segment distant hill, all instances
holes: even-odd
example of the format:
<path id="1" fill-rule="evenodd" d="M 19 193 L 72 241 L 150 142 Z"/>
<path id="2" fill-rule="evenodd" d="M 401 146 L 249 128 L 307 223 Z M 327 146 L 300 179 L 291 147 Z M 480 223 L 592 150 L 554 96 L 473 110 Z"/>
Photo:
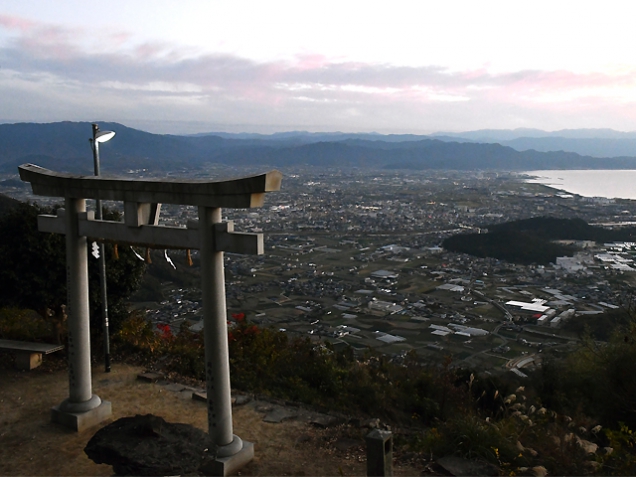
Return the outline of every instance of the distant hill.
<path id="1" fill-rule="evenodd" d="M 522 264 L 543 264 L 554 263 L 558 256 L 572 255 L 575 249 L 552 242 L 556 240 L 592 240 L 598 242 L 623 241 L 636 241 L 636 228 L 627 228 L 620 230 L 609 230 L 588 225 L 583 219 L 562 219 L 550 217 L 538 217 L 488 226 L 489 232 L 484 234 L 460 234 L 447 238 L 442 244 L 444 248 L 452 252 L 465 253 L 480 257 L 490 257 Z"/>
<path id="2" fill-rule="evenodd" d="M 437 133 L 430 136 L 445 141 L 468 141 L 486 143 L 497 143 L 521 151 L 533 150 L 541 152 L 563 151 L 572 152 L 585 156 L 600 157 L 636 157 L 636 132 L 624 132 L 607 129 L 572 129 L 549 132 L 536 129 L 528 129 L 521 128 L 512 130 L 482 130 L 457 133 Z"/>
<path id="3" fill-rule="evenodd" d="M 480 142 L 496 142 L 507 141 L 522 138 L 546 138 L 555 137 L 573 139 L 636 139 L 636 131 L 625 132 L 604 128 L 594 128 L 566 129 L 555 131 L 546 131 L 538 129 L 528 128 L 518 128 L 514 129 L 486 129 L 462 132 L 440 132 L 430 135 L 433 137 L 441 136 L 454 137 L 459 137 Z"/>
<path id="4" fill-rule="evenodd" d="M 318 167 L 347 167 L 401 169 L 505 170 L 516 171 L 546 169 L 636 169 L 636 157 L 599 158 L 568 152 L 541 152 L 534 150 L 521 151 L 494 143 L 478 143 L 469 138 L 460 138 L 454 141 L 448 136 L 438 139 L 414 135 L 396 135 L 292 132 L 266 136 L 237 134 L 183 136 L 151 134 L 116 123 L 100 122 L 101 130 L 115 130 L 116 137 L 100 146 L 102 170 L 106 174 L 119 174 L 138 169 L 148 169 L 158 171 L 195 169 L 209 163 L 257 166 L 262 168 L 307 165 Z M 28 123 L 0 124 L 0 172 L 15 173 L 20 164 L 29 162 L 58 171 L 91 174 L 93 170 L 93 159 L 88 140 L 92 133 L 90 123 L 61 122 L 42 124 Z"/>
<path id="5" fill-rule="evenodd" d="M 531 138 L 524 137 L 506 141 L 499 141 L 499 144 L 511 147 L 517 151 L 533 150 L 542 152 L 557 151 L 567 151 L 594 157 L 605 157 L 636 156 L 636 138 L 573 138 L 559 137 Z"/>

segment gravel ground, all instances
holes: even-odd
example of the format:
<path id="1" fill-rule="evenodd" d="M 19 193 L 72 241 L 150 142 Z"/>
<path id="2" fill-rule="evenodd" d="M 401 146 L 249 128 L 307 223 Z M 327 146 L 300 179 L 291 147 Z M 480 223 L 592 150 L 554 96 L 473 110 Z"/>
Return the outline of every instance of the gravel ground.
<path id="1" fill-rule="evenodd" d="M 9 357 L 3 354 L 0 358 L 0 475 L 83 476 L 113 475 L 112 467 L 102 464 L 98 465 L 88 459 L 83 450 L 86 444 L 98 428 L 76 433 L 50 422 L 50 408 L 68 396 L 68 380 L 63 357 L 46 356 L 44 364 L 40 368 L 27 372 L 13 370 Z M 255 459 L 240 471 L 240 475 L 366 475 L 363 435 L 369 431 L 344 424 L 321 428 L 308 422 L 307 413 L 299 413 L 298 408 L 273 405 L 276 416 L 285 416 L 281 422 L 272 422 L 272 404 L 254 400 L 233 409 L 234 433 L 255 444 Z M 205 404 L 191 399 L 191 393 L 176 390 L 170 383 L 146 383 L 136 378 L 144 370 L 139 367 L 116 363 L 109 374 L 103 373 L 98 365 L 93 369 L 93 390 L 100 398 L 112 401 L 114 418 L 151 413 L 162 417 L 168 421 L 187 423 L 204 430 L 208 427 Z M 426 466 L 418 459 L 401 458 L 396 454 L 395 475 L 420 475 Z"/>

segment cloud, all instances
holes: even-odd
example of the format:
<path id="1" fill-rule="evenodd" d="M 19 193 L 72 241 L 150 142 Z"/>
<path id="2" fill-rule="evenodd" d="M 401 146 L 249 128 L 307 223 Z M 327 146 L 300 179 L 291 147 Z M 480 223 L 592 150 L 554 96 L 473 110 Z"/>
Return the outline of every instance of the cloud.
<path id="1" fill-rule="evenodd" d="M 624 115 L 624 104 L 636 101 L 634 71 L 577 74 L 573 72 L 533 70 L 493 73 L 486 68 L 455 72 L 442 65 L 411 67 L 331 59 L 319 54 L 303 54 L 291 60 L 257 61 L 228 54 L 207 53 L 161 41 L 134 43 L 132 33 L 117 31 L 96 31 L 40 23 L 0 14 L 0 29 L 8 38 L 0 46 L 0 98 L 0 108 L 5 116 L 41 120 L 43 110 L 47 111 L 47 119 L 81 119 L 64 116 L 71 110 L 76 116 L 95 117 L 95 111 L 102 111 L 114 120 L 153 118 L 229 121 L 238 123 L 297 124 L 319 123 L 328 129 L 328 125 L 378 129 L 392 125 L 412 130 L 409 124 L 436 130 L 433 121 L 464 124 L 487 120 L 489 127 L 508 127 L 501 120 L 514 122 L 509 126 L 538 125 L 537 120 L 549 110 L 570 119 L 573 111 L 606 112 L 614 110 Z"/>

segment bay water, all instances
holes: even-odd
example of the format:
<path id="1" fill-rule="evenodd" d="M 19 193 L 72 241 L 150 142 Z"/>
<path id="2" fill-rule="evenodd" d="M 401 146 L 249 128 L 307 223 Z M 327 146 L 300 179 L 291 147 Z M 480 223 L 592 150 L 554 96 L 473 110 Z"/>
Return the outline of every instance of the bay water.
<path id="1" fill-rule="evenodd" d="M 539 170 L 535 171 L 526 171 L 524 175 L 531 176 L 525 182 L 543 184 L 550 187 L 586 197 L 596 197 L 629 199 L 636 200 L 636 170 Z"/>

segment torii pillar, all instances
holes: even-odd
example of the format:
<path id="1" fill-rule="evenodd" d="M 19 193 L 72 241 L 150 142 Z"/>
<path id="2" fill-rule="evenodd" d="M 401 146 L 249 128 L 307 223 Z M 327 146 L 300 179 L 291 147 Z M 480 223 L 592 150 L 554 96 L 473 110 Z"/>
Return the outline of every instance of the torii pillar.
<path id="1" fill-rule="evenodd" d="M 91 427 L 112 416 L 111 404 L 92 394 L 90 352 L 87 257 L 87 237 L 127 244 L 167 248 L 200 249 L 204 324 L 206 379 L 209 435 L 216 446 L 216 458 L 213 469 L 207 469 L 216 475 L 228 475 L 252 460 L 254 453 L 253 444 L 242 440 L 233 433 L 224 274 L 223 252 L 263 254 L 263 234 L 234 233 L 232 222 L 222 223 L 221 207 L 246 208 L 263 206 L 265 192 L 280 190 L 282 174 L 276 170 L 257 176 L 218 182 L 194 180 L 174 181 L 127 179 L 109 179 L 99 176 L 80 176 L 55 172 L 30 164 L 19 166 L 21 180 L 32 183 L 33 194 L 65 198 L 65 209 L 58 210 L 57 216 L 43 215 L 38 217 L 38 230 L 66 234 L 68 303 L 69 307 L 69 397 L 52 410 L 52 420 L 78 431 Z M 189 222 L 186 228 L 157 225 L 161 203 L 167 203 L 198 206 L 199 222 Z M 93 212 L 86 212 L 86 198 L 124 201 L 124 223 L 95 219 Z"/>

